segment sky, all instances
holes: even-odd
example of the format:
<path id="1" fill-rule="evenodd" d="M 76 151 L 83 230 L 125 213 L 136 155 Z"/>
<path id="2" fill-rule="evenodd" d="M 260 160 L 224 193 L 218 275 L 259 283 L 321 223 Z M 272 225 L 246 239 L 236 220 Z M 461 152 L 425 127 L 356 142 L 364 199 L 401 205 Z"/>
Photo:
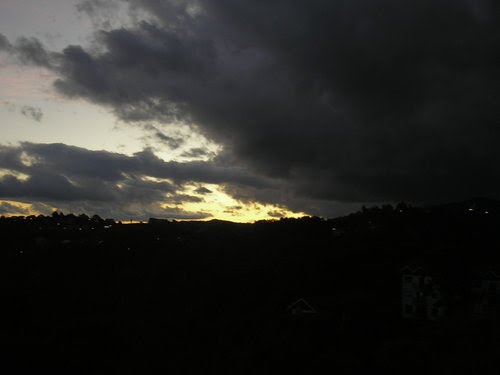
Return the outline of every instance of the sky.
<path id="1" fill-rule="evenodd" d="M 500 11 L 498 3 L 492 0 L 300 0 L 1 0 L 0 5 L 0 215 L 46 214 L 55 211 L 94 214 L 124 220 L 146 220 L 150 217 L 177 219 L 218 219 L 241 221 L 308 215 L 336 218 L 367 205 L 402 202 L 429 204 L 481 197 L 500 198 L 499 141 Z"/>

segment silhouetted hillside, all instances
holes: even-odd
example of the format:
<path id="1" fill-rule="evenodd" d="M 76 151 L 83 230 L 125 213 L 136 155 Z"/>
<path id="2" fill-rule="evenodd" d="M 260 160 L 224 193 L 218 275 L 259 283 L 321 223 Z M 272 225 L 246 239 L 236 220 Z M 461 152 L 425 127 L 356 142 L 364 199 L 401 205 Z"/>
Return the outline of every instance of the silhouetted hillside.
<path id="1" fill-rule="evenodd" d="M 475 199 L 469 201 L 429 207 L 412 207 L 403 203 L 396 206 L 370 207 L 347 216 L 328 220 L 316 217 L 262 221 L 251 224 L 239 224 L 216 220 L 205 222 L 182 222 L 152 219 L 146 224 L 123 224 L 95 217 L 55 214 L 51 216 L 0 218 L 2 240 L 0 289 L 6 316 L 2 323 L 2 347 L 20 372 L 47 370 L 63 373 L 147 373 L 172 370 L 176 373 L 227 372 L 247 374 L 306 373 L 328 367 L 332 372 L 345 374 L 379 370 L 407 374 L 434 374 L 448 372 L 463 374 L 494 374 L 497 370 L 499 289 L 489 288 L 488 306 L 481 304 L 485 296 L 477 291 L 483 283 L 494 283 L 498 279 L 500 208 L 498 201 Z M 437 320 L 428 319 L 424 309 L 405 315 L 404 283 L 409 274 L 415 280 L 432 280 L 430 293 L 438 293 L 442 313 Z M 425 301 L 419 298 L 419 309 Z"/>

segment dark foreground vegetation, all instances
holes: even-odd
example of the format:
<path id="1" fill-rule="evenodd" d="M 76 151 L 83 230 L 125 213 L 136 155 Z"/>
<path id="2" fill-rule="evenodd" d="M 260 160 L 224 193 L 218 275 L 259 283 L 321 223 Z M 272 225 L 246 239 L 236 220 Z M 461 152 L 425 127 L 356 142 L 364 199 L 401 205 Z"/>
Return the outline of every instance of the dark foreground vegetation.
<path id="1" fill-rule="evenodd" d="M 257 374 L 316 373 L 349 374 L 382 373 L 415 374 L 500 374 L 500 337 L 498 328 L 500 244 L 500 204 L 494 201 L 479 199 L 461 203 L 416 209 L 403 204 L 365 209 L 345 217 L 328 220 L 312 217 L 242 224 L 217 221 L 203 222 L 175 222 L 151 219 L 147 224 L 122 224 L 96 217 L 55 214 L 51 217 L 1 218 L 0 291 L 2 314 L 0 339 L 5 373 L 122 374 L 170 373 L 177 374 Z M 405 292 L 410 279 L 418 281 L 413 291 Z"/>

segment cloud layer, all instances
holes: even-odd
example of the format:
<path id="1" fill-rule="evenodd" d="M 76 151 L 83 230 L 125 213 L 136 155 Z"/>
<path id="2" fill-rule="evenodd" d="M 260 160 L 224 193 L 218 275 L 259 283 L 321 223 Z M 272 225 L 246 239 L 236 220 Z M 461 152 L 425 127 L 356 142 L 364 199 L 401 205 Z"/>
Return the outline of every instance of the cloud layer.
<path id="1" fill-rule="evenodd" d="M 106 213 L 121 218 L 125 216 L 144 219 L 150 216 L 159 216 L 173 218 L 203 218 L 211 215 L 206 212 L 184 212 L 182 208 L 183 203 L 204 201 L 199 195 L 211 193 L 209 189 L 202 187 L 202 183 L 253 187 L 257 189 L 272 188 L 275 182 L 258 176 L 254 176 L 240 168 L 218 165 L 213 162 L 166 162 L 156 157 L 152 151 L 147 149 L 130 156 L 104 151 L 94 151 L 62 144 L 36 144 L 27 142 L 17 146 L 0 146 L 0 170 L 4 170 L 0 181 L 0 197 L 27 202 L 38 201 L 85 211 Z M 194 184 L 199 186 L 195 191 L 198 195 L 189 195 L 184 192 L 185 188 Z"/>
<path id="2" fill-rule="evenodd" d="M 35 39 L 23 39 L 13 43 L 0 36 L 0 47 L 16 55 L 22 63 L 46 67 L 60 75 L 54 87 L 67 97 L 82 98 L 113 109 L 120 119 L 130 122 L 157 121 L 164 123 L 179 121 L 194 124 L 205 136 L 225 146 L 213 165 L 190 164 L 180 168 L 173 164 L 163 165 L 150 153 L 137 154 L 133 161 L 111 156 L 109 162 L 121 164 L 114 181 L 129 171 L 160 177 L 226 183 L 226 189 L 241 199 L 279 202 L 313 213 L 329 215 L 335 202 L 369 202 L 408 200 L 417 202 L 460 199 L 480 195 L 500 198 L 500 176 L 495 169 L 500 159 L 498 144 L 500 56 L 498 46 L 500 31 L 499 6 L 495 1 L 479 0 L 396 1 L 392 0 L 307 1 L 303 2 L 277 0 L 264 2 L 244 0 L 166 1 L 124 0 L 138 21 L 134 26 L 97 31 L 93 47 L 69 46 L 61 52 L 48 51 Z M 88 184 L 98 184 L 102 200 L 127 198 L 104 188 L 90 178 Z M 80 10 L 95 14 L 101 1 L 83 1 Z M 68 187 L 68 197 L 88 198 L 85 192 Z M 65 163 L 51 166 L 52 171 L 69 171 Z M 85 162 L 80 166 L 70 166 L 86 174 Z M 165 138 L 168 147 L 175 147 L 175 139 Z M 242 168 L 248 171 L 247 175 L 235 173 Z M 79 155 L 84 161 L 91 155 Z"/>
<path id="3" fill-rule="evenodd" d="M 23 115 L 32 119 L 37 122 L 41 122 L 43 116 L 43 112 L 41 108 L 30 106 L 23 106 L 20 110 Z"/>

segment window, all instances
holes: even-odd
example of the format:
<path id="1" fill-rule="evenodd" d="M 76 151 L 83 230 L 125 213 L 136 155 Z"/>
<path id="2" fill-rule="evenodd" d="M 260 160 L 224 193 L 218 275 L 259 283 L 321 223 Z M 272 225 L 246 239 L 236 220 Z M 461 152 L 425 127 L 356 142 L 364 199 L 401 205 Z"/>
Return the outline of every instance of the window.
<path id="1" fill-rule="evenodd" d="M 489 284 L 489 291 L 491 292 L 495 292 L 497 288 L 497 283 L 494 281 L 490 281 Z"/>
<path id="2" fill-rule="evenodd" d="M 411 276 L 404 276 L 404 282 L 409 283 L 411 283 L 413 281 L 413 277 Z"/>

